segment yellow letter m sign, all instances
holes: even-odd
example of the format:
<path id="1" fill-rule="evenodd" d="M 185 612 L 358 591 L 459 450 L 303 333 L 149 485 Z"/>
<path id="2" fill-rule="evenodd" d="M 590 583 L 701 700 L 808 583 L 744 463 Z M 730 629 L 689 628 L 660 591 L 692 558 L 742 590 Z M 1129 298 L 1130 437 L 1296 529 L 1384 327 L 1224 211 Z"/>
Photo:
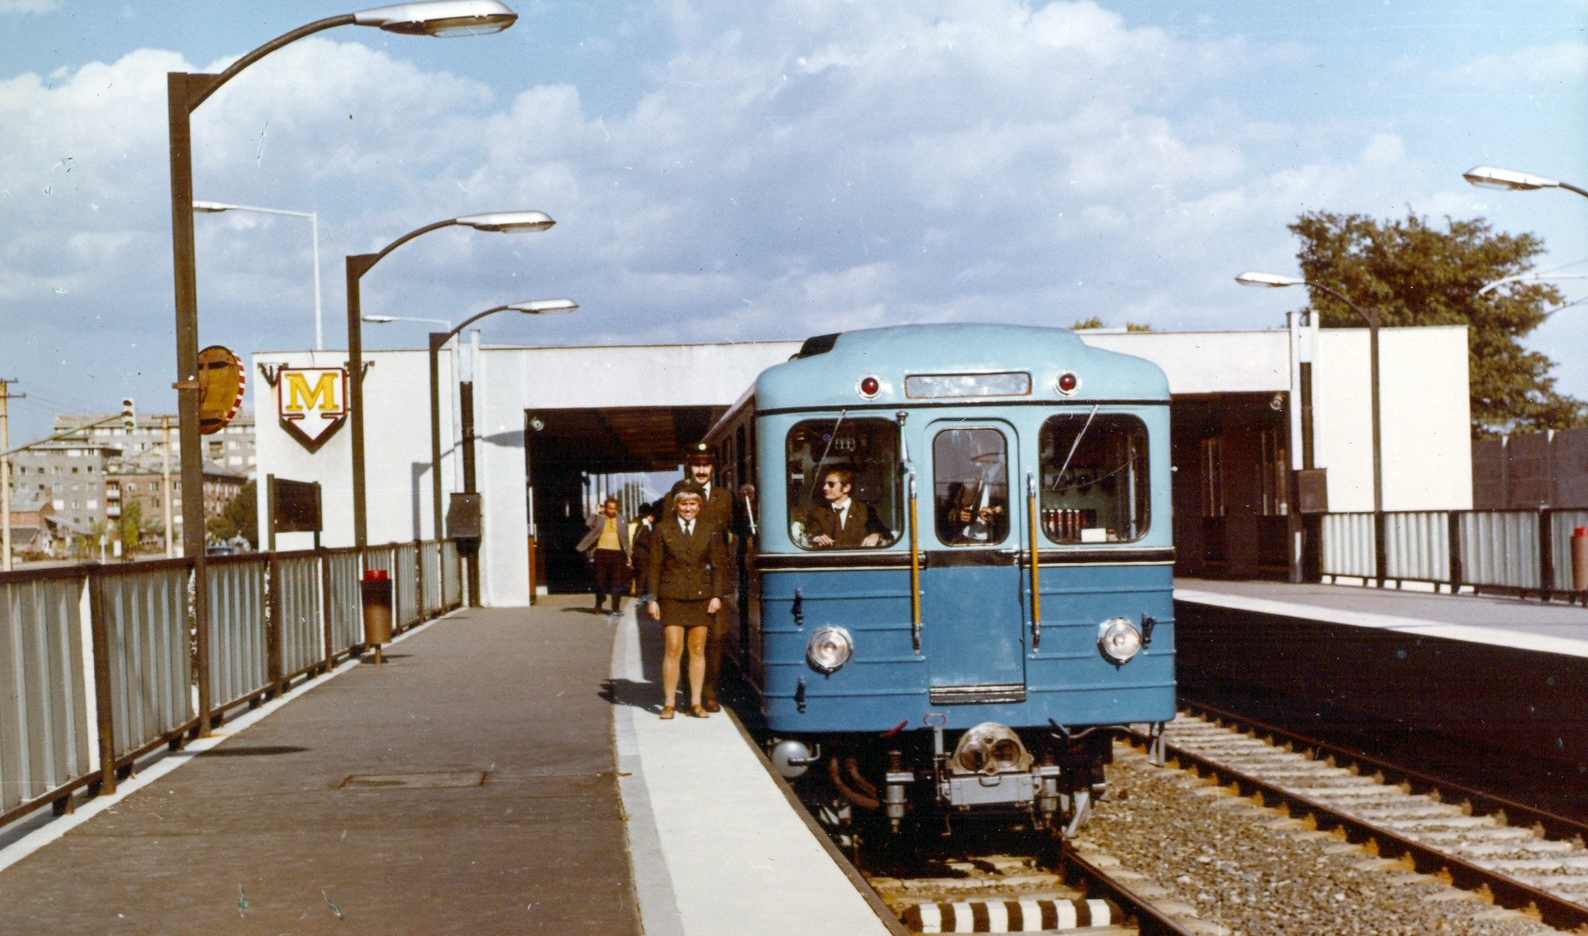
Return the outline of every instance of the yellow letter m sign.
<path id="1" fill-rule="evenodd" d="M 346 394 L 346 371 L 340 368 L 295 368 L 285 367 L 280 370 L 276 386 L 280 423 L 285 429 L 311 452 L 317 450 L 342 424 L 347 417 Z"/>

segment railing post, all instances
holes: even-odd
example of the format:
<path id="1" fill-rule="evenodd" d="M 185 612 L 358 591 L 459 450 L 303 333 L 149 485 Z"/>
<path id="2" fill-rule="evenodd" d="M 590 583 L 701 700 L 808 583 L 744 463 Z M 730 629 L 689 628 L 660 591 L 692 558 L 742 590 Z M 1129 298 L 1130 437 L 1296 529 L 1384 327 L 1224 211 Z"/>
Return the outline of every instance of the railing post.
<path id="1" fill-rule="evenodd" d="M 1386 580 L 1387 564 L 1386 517 L 1382 509 L 1374 512 L 1373 520 L 1375 548 L 1374 565 L 1377 587 L 1384 588 Z"/>
<path id="2" fill-rule="evenodd" d="M 92 657 L 100 769 L 99 794 L 114 794 L 116 789 L 116 775 L 110 656 L 111 652 L 103 583 L 103 568 L 96 563 L 88 567 L 92 645 Z"/>
<path id="3" fill-rule="evenodd" d="M 1461 544 L 1461 510 L 1451 510 L 1448 514 L 1448 543 L 1450 582 L 1451 594 L 1458 594 L 1462 583 L 1463 571 Z"/>
<path id="4" fill-rule="evenodd" d="M 271 697 L 276 698 L 283 694 L 282 638 L 280 569 L 277 553 L 271 552 L 266 561 L 266 630 L 267 676 Z"/>
<path id="5" fill-rule="evenodd" d="M 335 655 L 333 624 L 333 611 L 331 561 L 324 548 L 317 548 L 316 553 L 319 566 L 321 583 L 324 663 L 322 673 L 329 674 L 333 668 Z"/>
<path id="6" fill-rule="evenodd" d="M 1538 509 L 1538 536 L 1539 558 L 1540 593 L 1541 602 L 1547 603 L 1551 601 L 1554 587 L 1555 571 L 1553 543 L 1553 509 L 1547 506 Z"/>
<path id="7" fill-rule="evenodd" d="M 424 600 L 424 545 L 422 539 L 416 538 L 415 543 L 415 568 L 414 583 L 416 623 L 424 621 L 427 616 Z"/>

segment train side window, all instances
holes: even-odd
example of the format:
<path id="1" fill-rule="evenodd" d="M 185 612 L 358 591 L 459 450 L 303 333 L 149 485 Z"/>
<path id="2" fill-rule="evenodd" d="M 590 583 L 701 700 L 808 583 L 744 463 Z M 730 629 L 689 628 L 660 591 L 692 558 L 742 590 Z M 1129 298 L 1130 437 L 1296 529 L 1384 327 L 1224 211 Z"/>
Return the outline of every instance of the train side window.
<path id="1" fill-rule="evenodd" d="M 1140 539 L 1149 530 L 1151 493 L 1147 459 L 1147 432 L 1144 424 L 1133 415 L 1111 414 L 1090 417 L 1085 412 L 1054 416 L 1045 422 L 1039 435 L 1041 470 L 1040 518 L 1047 539 L 1060 544 L 1129 542 Z"/>
<path id="2" fill-rule="evenodd" d="M 903 491 L 898 468 L 898 426 L 891 420 L 866 418 L 803 420 L 790 429 L 786 441 L 786 475 L 789 533 L 791 541 L 801 549 L 866 548 L 886 547 L 898 541 L 904 528 Z"/>
<path id="3" fill-rule="evenodd" d="M 941 431 L 933 440 L 933 460 L 935 523 L 938 537 L 943 543 L 953 546 L 996 544 L 1007 538 L 1009 531 L 1009 487 L 1007 445 L 1004 435 L 996 429 L 966 429 Z"/>

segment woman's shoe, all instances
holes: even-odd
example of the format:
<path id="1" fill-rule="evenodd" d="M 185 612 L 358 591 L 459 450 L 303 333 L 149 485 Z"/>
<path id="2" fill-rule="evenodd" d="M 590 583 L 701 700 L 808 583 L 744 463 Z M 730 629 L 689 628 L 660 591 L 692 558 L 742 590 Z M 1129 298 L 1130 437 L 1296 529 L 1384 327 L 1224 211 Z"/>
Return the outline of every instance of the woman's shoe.
<path id="1" fill-rule="evenodd" d="M 672 720 L 675 716 L 675 708 L 671 705 L 662 707 L 660 714 L 660 719 L 665 720 Z"/>
<path id="2" fill-rule="evenodd" d="M 705 718 L 709 717 L 709 713 L 703 705 L 697 704 L 691 707 L 690 713 L 693 717 L 700 718 Z"/>

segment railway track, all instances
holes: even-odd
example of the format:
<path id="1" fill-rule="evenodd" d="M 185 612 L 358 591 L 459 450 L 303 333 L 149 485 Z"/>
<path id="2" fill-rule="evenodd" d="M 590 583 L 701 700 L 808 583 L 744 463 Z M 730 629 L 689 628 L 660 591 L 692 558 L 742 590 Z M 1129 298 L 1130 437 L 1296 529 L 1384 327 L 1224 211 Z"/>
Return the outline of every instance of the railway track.
<path id="1" fill-rule="evenodd" d="M 947 860 L 937 864 L 935 871 L 910 875 L 862 872 L 870 885 L 911 933 L 963 933 L 1074 932 L 1091 936 L 1198 936 L 1196 932 L 1134 892 L 1124 878 L 1129 872 L 1110 874 L 1098 866 L 1098 861 L 1064 849 L 1051 864 L 1033 856 L 993 855 Z"/>
<path id="2" fill-rule="evenodd" d="M 1482 893 L 1500 907 L 1522 911 L 1557 929 L 1588 931 L 1588 826 L 1390 765 L 1203 707 L 1199 718 L 1183 715 L 1167 726 L 1163 737 L 1167 759 L 1265 805 L 1277 807 L 1321 830 L 1339 830 L 1349 842 L 1364 845 L 1386 864 L 1447 880 L 1458 888 Z M 1133 741 L 1143 747 L 1151 740 L 1138 736 Z M 1216 721 L 1226 717 L 1234 727 Z"/>

